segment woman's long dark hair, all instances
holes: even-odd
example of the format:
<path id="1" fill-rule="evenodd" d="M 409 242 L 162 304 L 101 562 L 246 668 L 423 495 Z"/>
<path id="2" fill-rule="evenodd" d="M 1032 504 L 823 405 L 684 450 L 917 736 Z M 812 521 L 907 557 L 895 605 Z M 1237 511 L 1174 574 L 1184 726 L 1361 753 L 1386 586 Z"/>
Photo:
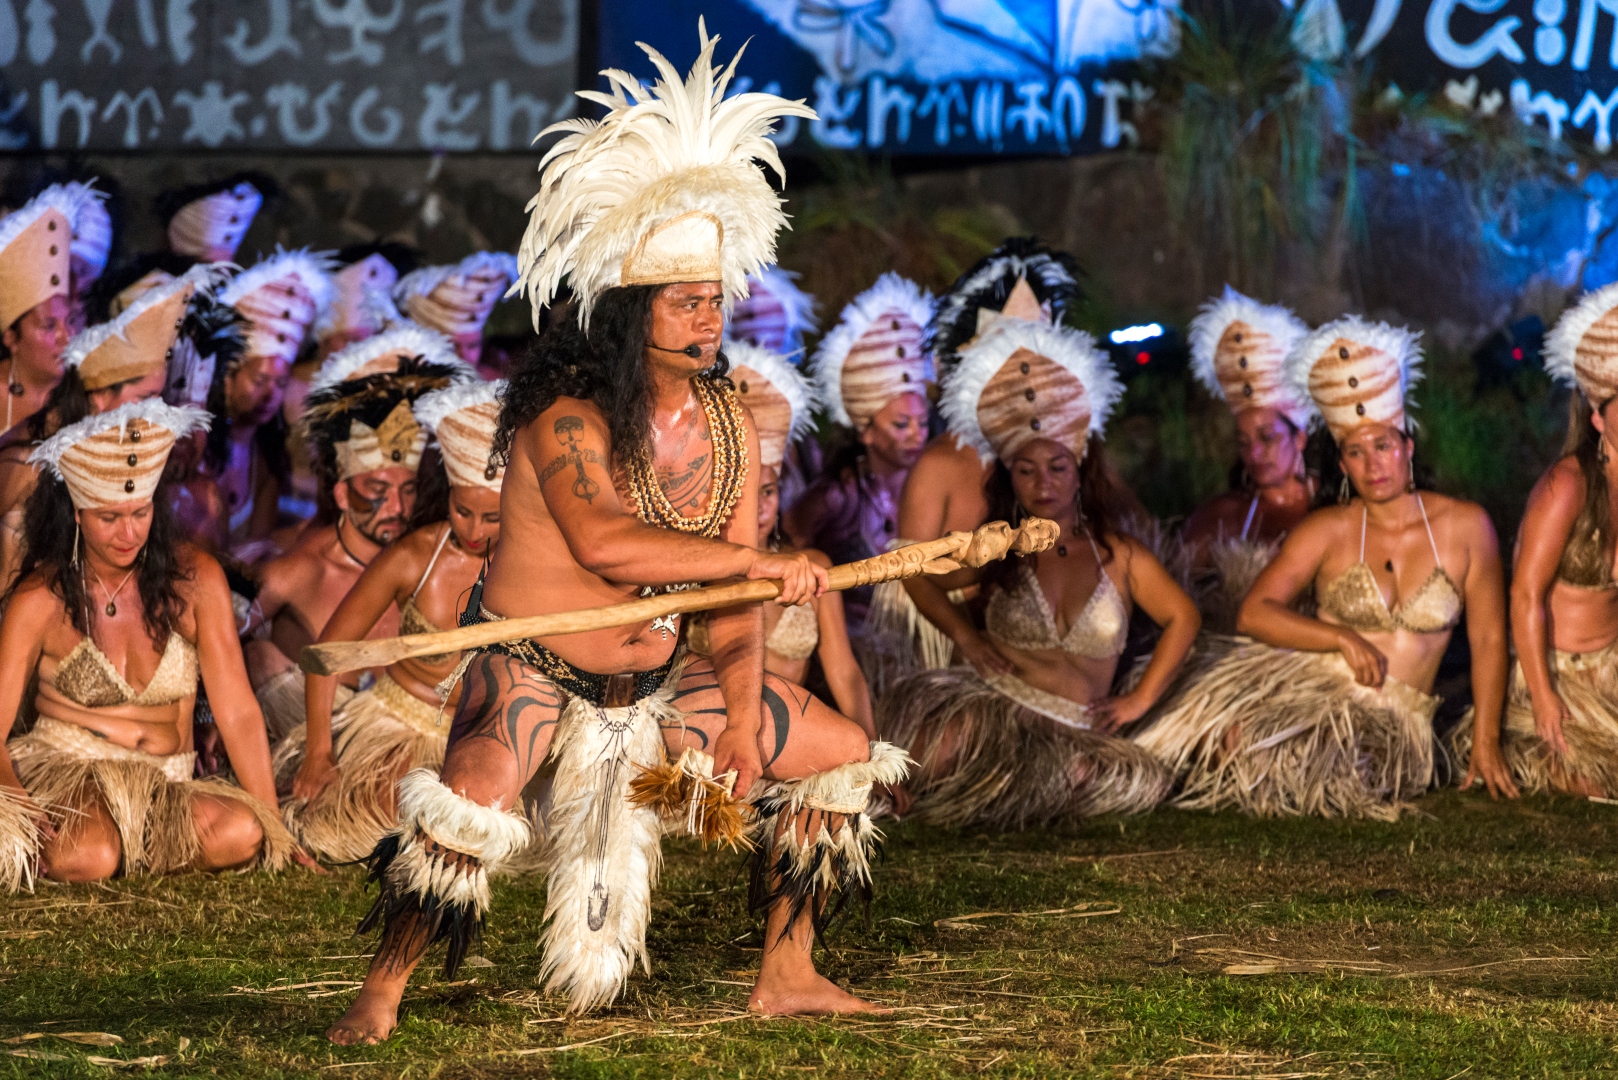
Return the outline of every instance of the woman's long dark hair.
<path id="1" fill-rule="evenodd" d="M 1078 504 L 1086 526 L 1107 560 L 1112 558 L 1114 551 L 1110 538 L 1118 535 L 1118 525 L 1123 515 L 1120 494 L 1113 484 L 1111 470 L 1107 468 L 1103 441 L 1098 434 L 1091 433 L 1083 461 L 1079 465 Z M 1029 515 L 1018 503 L 1009 467 L 998 461 L 984 485 L 989 511 L 987 521 L 1017 522 Z M 1003 561 L 989 564 L 983 579 L 985 584 L 1009 588 L 1015 583 L 1022 557 L 1009 554 Z"/>
<path id="2" fill-rule="evenodd" d="M 601 295 L 592 311 L 588 333 L 579 328 L 574 307 L 557 317 L 528 353 L 513 365 L 492 447 L 491 461 L 502 466 L 509 464 L 513 436 L 564 395 L 593 402 L 606 417 L 614 456 L 637 451 L 649 444 L 652 405 L 651 384 L 644 358 L 653 299 L 665 286 L 647 285 L 612 288 Z M 723 379 L 729 363 L 722 354 L 706 375 Z"/>
<path id="3" fill-rule="evenodd" d="M 42 407 L 23 421 L 29 441 L 37 442 L 46 439 L 62 427 L 75 423 L 89 416 L 91 411 L 89 398 L 76 368 L 67 368 Z"/>
<path id="4" fill-rule="evenodd" d="M 1612 564 L 1615 541 L 1614 530 L 1610 525 L 1611 509 L 1601 433 L 1596 430 L 1593 421 L 1594 410 L 1582 393 L 1576 392 L 1571 395 L 1568 431 L 1562 455 L 1575 457 L 1585 486 L 1584 502 L 1570 534 L 1575 537 L 1598 535 L 1608 565 Z"/>
<path id="5" fill-rule="evenodd" d="M 49 588 L 61 599 L 74 629 L 88 636 L 91 599 L 86 588 L 84 571 L 74 560 L 75 542 L 80 543 L 75 510 L 64 482 L 45 471 L 25 506 L 24 557 L 16 578 L 8 586 L 5 597 L 8 601 L 18 584 L 37 572 L 43 575 Z M 142 602 L 144 625 L 155 649 L 161 653 L 185 606 L 176 586 L 192 576 L 183 566 L 179 552 L 185 541 L 175 521 L 167 484 L 160 484 L 154 496 L 151 528 L 133 577 Z"/>
<path id="6" fill-rule="evenodd" d="M 413 532 L 421 528 L 447 521 L 449 517 L 449 505 L 450 485 L 440 447 L 435 443 L 425 448 L 418 468 L 416 493 L 412 511 L 408 518 L 406 532 Z"/>

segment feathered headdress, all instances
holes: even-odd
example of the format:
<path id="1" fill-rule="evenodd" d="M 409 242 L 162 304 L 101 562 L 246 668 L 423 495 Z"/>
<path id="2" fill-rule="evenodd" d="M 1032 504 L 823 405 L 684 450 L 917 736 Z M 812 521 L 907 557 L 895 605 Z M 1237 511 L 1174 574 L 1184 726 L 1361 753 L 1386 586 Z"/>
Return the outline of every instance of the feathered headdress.
<path id="1" fill-rule="evenodd" d="M 1305 429 L 1314 413 L 1312 401 L 1286 381 L 1283 371 L 1287 357 L 1309 328 L 1289 310 L 1279 305 L 1264 305 L 1233 290 L 1227 285 L 1221 298 L 1209 301 L 1190 325 L 1190 347 L 1193 375 L 1213 394 L 1221 396 L 1234 412 L 1249 408 L 1276 408 L 1299 430 Z"/>
<path id="2" fill-rule="evenodd" d="M 335 335 L 342 335 L 344 340 L 351 341 L 377 333 L 403 318 L 390 295 L 399 278 L 399 271 L 385 255 L 379 252 L 371 252 L 333 272 L 333 298 L 330 305 L 317 321 L 313 329 L 315 337 L 324 343 Z"/>
<path id="3" fill-rule="evenodd" d="M 70 292 L 71 247 L 74 223 L 79 219 L 85 202 L 90 198 L 84 185 L 51 185 L 18 210 L 0 220 L 0 327 L 10 327 L 27 312 L 56 295 L 68 296 Z"/>
<path id="4" fill-rule="evenodd" d="M 802 337 L 817 329 L 816 299 L 797 286 L 796 273 L 771 265 L 748 277 L 748 296 L 735 300 L 728 323 L 728 335 L 736 341 L 747 341 L 784 356 L 794 356 L 802 350 Z"/>
<path id="5" fill-rule="evenodd" d="M 309 328 L 327 308 L 333 296 L 330 252 L 313 253 L 306 249 L 287 251 L 278 248 L 276 253 L 236 276 L 217 296 L 220 302 L 237 309 L 248 320 L 247 355 L 274 357 L 288 364 L 295 360 Z"/>
<path id="6" fill-rule="evenodd" d="M 394 465 L 416 470 L 428 436 L 411 408 L 421 396 L 453 386 L 464 378 L 464 368 L 424 361 L 413 355 L 393 354 L 389 355 L 390 369 L 359 374 L 310 391 L 300 426 L 307 441 L 315 473 L 326 489 L 343 479 Z"/>
<path id="7" fill-rule="evenodd" d="M 1040 306 L 1048 307 L 1050 323 L 1060 324 L 1067 307 L 1079 297 L 1079 265 L 1072 255 L 1049 248 L 1032 237 L 1011 237 L 963 273 L 938 302 L 937 312 L 929 327 L 928 348 L 942 369 L 954 364 L 958 349 L 987 329 L 988 318 L 1004 310 L 1021 280 Z"/>
<path id="8" fill-rule="evenodd" d="M 784 181 L 784 168 L 770 135 L 779 116 L 816 117 L 805 104 L 754 91 L 725 97 L 741 51 L 722 72 L 714 72 L 712 57 L 718 37 L 710 38 L 699 18 L 700 53 L 686 80 L 657 50 L 641 45 L 662 76 L 648 91 L 632 74 L 611 68 L 601 73 L 612 83 L 612 94 L 581 90 L 577 95 L 609 110 L 600 122 L 576 117 L 550 126 L 545 133 L 568 132 L 541 160 L 541 188 L 529 204 L 530 220 L 517 258 L 522 276 L 513 291 L 528 294 L 537 318 L 566 277 L 578 302 L 580 326 L 586 326 L 595 301 L 607 289 L 626 285 L 721 281 L 727 302 L 747 294 L 746 276 L 775 262 L 775 236 L 787 223 L 778 197 L 757 162 L 762 162 Z"/>
<path id="9" fill-rule="evenodd" d="M 414 405 L 415 418 L 437 438 L 450 484 L 457 487 L 484 487 L 498 492 L 502 487 L 505 469 L 489 460 L 498 423 L 501 397 L 507 386 L 506 380 L 489 381 L 469 380 L 423 396 Z"/>
<path id="10" fill-rule="evenodd" d="M 813 375 L 819 400 L 835 422 L 863 431 L 887 403 L 905 392 L 926 393 L 927 384 L 933 380 L 933 366 L 925 348 L 925 331 L 933 312 L 933 297 L 915 283 L 890 271 L 845 306 L 837 326 L 823 338 L 813 357 Z"/>
<path id="11" fill-rule="evenodd" d="M 166 230 L 171 250 L 178 254 L 198 259 L 220 257 L 232 259 L 263 203 L 264 196 L 259 187 L 239 175 L 229 180 L 184 190 L 159 199 L 166 209 L 172 209 L 167 221 Z"/>
<path id="12" fill-rule="evenodd" d="M 1618 394 L 1618 282 L 1586 294 L 1574 305 L 1564 312 L 1545 339 L 1543 352 L 1545 370 L 1560 382 L 1577 386 L 1592 407 L 1599 408 Z"/>
<path id="13" fill-rule="evenodd" d="M 89 509 L 151 500 L 176 439 L 209 428 L 210 416 L 199 408 L 170 406 L 158 398 L 127 404 L 63 428 L 36 448 L 28 458 L 30 464 L 43 465 L 66 484 L 75 508 Z"/>
<path id="14" fill-rule="evenodd" d="M 1124 390 L 1107 355 L 1087 332 L 1019 320 L 1003 320 L 960 352 L 957 366 L 947 375 L 939 407 L 951 433 L 962 445 L 974 448 L 985 463 L 998 458 L 1008 464 L 1026 444 L 1041 439 L 1056 441 L 1082 462 L 1091 432 L 1101 433 Z"/>
<path id="15" fill-rule="evenodd" d="M 476 379 L 476 371 L 460 359 L 450 341 L 441 333 L 410 323 L 404 323 L 348 346 L 329 357 L 309 382 L 311 393 L 327 389 L 348 381 L 398 371 L 405 359 L 413 359 L 453 372 L 456 379 Z"/>
<path id="16" fill-rule="evenodd" d="M 479 338 L 494 307 L 518 276 L 516 259 L 507 252 L 476 252 L 456 264 L 420 268 L 400 279 L 393 290 L 394 298 L 409 318 L 459 341 Z"/>
<path id="17" fill-rule="evenodd" d="M 106 205 L 107 193 L 94 188 L 95 180 L 87 182 L 69 182 L 47 188 L 47 192 L 59 190 L 65 202 L 74 208 L 68 213 L 72 235 L 70 254 L 80 259 L 89 272 L 84 279 L 75 283 L 80 289 L 100 277 L 107 265 L 112 241 L 112 220 Z"/>
<path id="18" fill-rule="evenodd" d="M 1415 425 L 1406 415 L 1408 390 L 1421 379 L 1419 335 L 1404 328 L 1348 316 L 1322 326 L 1299 341 L 1286 360 L 1285 378 L 1294 393 L 1309 395 L 1338 444 L 1356 427 L 1371 423 L 1387 424 L 1410 433 Z"/>
<path id="19" fill-rule="evenodd" d="M 111 321 L 86 329 L 69 342 L 61 358 L 65 367 L 77 370 L 85 390 L 96 390 L 165 369 L 193 296 L 206 295 L 227 280 L 232 269 L 231 264 L 199 264 L 179 277 L 160 282 L 150 277 L 141 279 L 152 283 L 118 313 Z"/>
<path id="20" fill-rule="evenodd" d="M 759 437 L 761 467 L 780 468 L 788 443 L 804 435 L 812 425 L 813 386 L 798 370 L 777 353 L 747 341 L 729 341 L 722 349 L 730 363 L 729 376 L 742 402 L 749 410 Z"/>

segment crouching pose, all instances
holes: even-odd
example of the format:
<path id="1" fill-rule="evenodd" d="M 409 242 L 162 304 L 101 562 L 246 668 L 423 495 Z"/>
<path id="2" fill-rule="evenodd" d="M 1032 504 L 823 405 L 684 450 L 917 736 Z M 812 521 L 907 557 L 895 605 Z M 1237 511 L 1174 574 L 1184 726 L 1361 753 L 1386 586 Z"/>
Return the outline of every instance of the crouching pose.
<path id="1" fill-rule="evenodd" d="M 1420 357 L 1413 334 L 1350 316 L 1322 327 L 1297 344 L 1286 362 L 1287 380 L 1315 403 L 1336 443 L 1346 479 L 1340 505 L 1315 511 L 1293 530 L 1241 605 L 1237 630 L 1259 640 L 1239 645 L 1174 693 L 1140 740 L 1184 776 L 1180 806 L 1210 809 L 1234 806 L 1255 814 L 1394 818 L 1433 783 L 1435 678 L 1450 637 L 1466 611 L 1475 709 L 1480 729 L 1497 725 L 1505 683 L 1505 617 L 1501 567 L 1493 527 L 1478 505 L 1417 489 L 1405 399 Z M 1320 617 L 1302 615 L 1291 606 L 1313 584 Z"/>
<path id="2" fill-rule="evenodd" d="M 1029 319 L 1001 318 L 981 338 L 960 350 L 960 361 L 945 383 L 942 407 L 954 438 L 994 465 L 987 487 L 990 518 L 1048 517 L 1062 526 L 1055 551 L 991 565 L 984 577 L 987 603 L 983 633 L 954 605 L 936 605 L 944 630 L 974 666 L 921 672 L 895 682 L 882 696 L 878 709 L 878 733 L 913 753 L 919 764 L 911 787 L 918 819 L 950 826 L 981 824 L 1013 829 L 1061 817 L 1148 810 L 1168 795 L 1171 777 L 1155 758 L 1114 732 L 1141 717 L 1168 685 L 1197 636 L 1200 620 L 1194 604 L 1145 546 L 1113 528 L 1099 436 L 1122 389 L 1108 361 L 1087 335 Z M 1110 696 L 1135 602 L 1165 630 L 1139 681 L 1123 696 Z"/>
<path id="3" fill-rule="evenodd" d="M 555 758 L 544 952 L 548 987 L 566 992 L 575 1011 L 611 1002 L 644 952 L 651 889 L 660 861 L 660 814 L 630 801 L 630 783 L 676 757 L 704 776 L 734 775 L 734 791 L 755 801 L 753 905 L 766 911 L 767 945 L 750 1006 L 769 1012 L 844 1012 L 871 1008 L 815 973 L 810 949 L 837 897 L 866 891 L 875 832 L 864 812 L 873 782 L 901 780 L 904 760 L 799 688 L 763 671 L 762 611 L 753 605 L 714 613 L 708 622 L 712 659 L 686 659 L 676 618 L 533 641 L 523 638 L 470 654 L 441 778 L 414 771 L 400 785 L 399 824 L 372 856 L 382 895 L 366 924 L 381 923 L 382 941 L 357 1001 L 328 1034 L 339 1043 L 373 1042 L 389 1034 L 408 975 L 432 942 L 448 938 L 448 969 L 457 966 L 489 906 L 489 875 L 529 842 L 529 824 L 512 808 L 546 755 Z M 780 204 L 754 159 L 780 166 L 767 136 L 775 116 L 813 113 L 767 94 L 722 95 L 728 72 L 715 78 L 707 35 L 687 84 L 654 52 L 664 79 L 649 91 L 619 82 L 604 122 L 571 121 L 550 157 L 521 254 L 524 286 L 543 305 L 568 275 L 578 315 L 558 321 L 511 380 L 493 447 L 508 469 L 501 499 L 502 542 L 462 621 L 477 622 L 599 606 L 686 583 L 729 577 L 779 578 L 785 605 L 807 601 L 825 588 L 825 572 L 805 558 L 757 551 L 758 439 L 718 360 L 726 290 L 772 257 Z M 592 189 L 592 175 L 613 177 L 612 188 Z"/>
<path id="4" fill-rule="evenodd" d="M 30 498 L 25 519 L 26 548 L 18 585 L 8 594 L 0 641 L 0 738 L 9 730 L 31 679 L 38 673 L 37 722 L 0 752 L 0 885 L 19 888 L 37 871 L 61 880 L 85 881 L 114 875 L 283 865 L 294 845 L 277 817 L 265 732 L 246 680 L 226 578 L 215 560 L 183 541 L 158 482 L 175 441 L 203 424 L 204 413 L 155 401 L 128 404 L 64 428 L 36 449 L 33 460 L 49 469 Z M 200 673 L 240 787 L 217 779 L 193 780 L 192 715 Z"/>

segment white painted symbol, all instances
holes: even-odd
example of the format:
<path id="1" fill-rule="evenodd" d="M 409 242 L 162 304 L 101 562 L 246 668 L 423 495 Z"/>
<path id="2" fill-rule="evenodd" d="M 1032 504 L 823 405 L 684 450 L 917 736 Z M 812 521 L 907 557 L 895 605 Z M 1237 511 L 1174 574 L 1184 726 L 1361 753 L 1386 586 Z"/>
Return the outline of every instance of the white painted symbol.
<path id="1" fill-rule="evenodd" d="M 383 120 L 380 128 L 371 128 L 366 121 L 366 113 L 373 108 L 381 96 L 381 91 L 373 85 L 358 95 L 351 105 L 349 112 L 350 131 L 358 142 L 367 147 L 377 148 L 389 146 L 397 140 L 402 130 L 403 118 L 396 108 L 386 107 L 376 110 Z"/>
<path id="2" fill-rule="evenodd" d="M 77 90 L 60 91 L 57 81 L 49 78 L 41 84 L 41 145 L 46 148 L 55 148 L 59 142 L 59 131 L 61 120 L 66 113 L 72 112 L 77 118 L 77 145 L 80 149 L 87 145 L 96 108 L 96 100 L 86 97 Z"/>
<path id="3" fill-rule="evenodd" d="M 435 150 L 468 151 L 476 148 L 479 140 L 478 135 L 456 129 L 477 106 L 482 95 L 474 91 L 457 99 L 454 83 L 446 84 L 427 84 L 422 91 L 427 103 L 418 123 L 418 137 L 422 147 Z"/>
<path id="4" fill-rule="evenodd" d="M 436 0 L 419 7 L 414 16 L 414 22 L 418 25 L 433 19 L 442 19 L 440 30 L 422 34 L 418 43 L 418 52 L 424 55 L 435 49 L 441 49 L 450 64 L 460 66 L 464 59 L 462 28 L 464 16 L 464 0 Z"/>
<path id="5" fill-rule="evenodd" d="M 148 48 L 155 48 L 159 46 L 160 40 L 153 4 L 153 0 L 136 0 L 137 18 L 140 37 L 143 45 Z"/>
<path id="6" fill-rule="evenodd" d="M 208 81 L 203 84 L 203 91 L 200 96 L 188 90 L 180 90 L 174 95 L 173 104 L 188 111 L 190 119 L 181 139 L 185 143 L 197 141 L 210 148 L 215 148 L 223 144 L 226 139 L 245 139 L 246 134 L 241 124 L 235 117 L 235 110 L 247 104 L 251 98 L 244 91 L 225 96 L 222 82 Z"/>
<path id="7" fill-rule="evenodd" d="M 141 111 L 144 106 L 151 111 L 154 125 L 160 124 L 164 116 L 160 101 L 155 91 L 148 86 L 132 98 L 126 91 L 119 90 L 106 107 L 101 116 L 102 121 L 111 120 L 120 109 L 125 112 L 125 123 L 122 143 L 127 148 L 136 148 L 140 145 L 141 122 Z M 158 129 L 154 126 L 152 130 L 154 135 Z"/>
<path id="8" fill-rule="evenodd" d="M 330 128 L 329 112 L 340 97 L 342 86 L 341 81 L 330 84 L 311 104 L 308 91 L 301 85 L 289 82 L 270 87 L 265 93 L 266 104 L 278 109 L 277 117 L 280 134 L 285 141 L 295 146 L 309 146 L 317 143 L 326 136 Z M 313 123 L 306 127 L 299 123 L 297 112 L 309 106 L 314 114 Z"/>
<path id="9" fill-rule="evenodd" d="M 481 11 L 484 23 L 489 29 L 504 32 L 520 59 L 533 67 L 544 67 L 572 60 L 576 50 L 579 18 L 579 0 L 559 0 L 558 8 L 562 18 L 562 25 L 554 40 L 543 40 L 533 37 L 529 29 L 529 19 L 536 0 L 512 0 L 509 8 L 501 9 L 497 0 L 483 0 Z"/>
<path id="10" fill-rule="evenodd" d="M 44 65 L 52 56 L 56 43 L 56 38 L 52 22 L 56 14 L 56 8 L 47 0 L 30 0 L 24 11 L 24 19 L 27 24 L 26 46 L 29 59 L 36 65 Z"/>
<path id="11" fill-rule="evenodd" d="M 165 19 L 171 52 L 178 64 L 186 64 L 195 50 L 190 36 L 196 28 L 196 20 L 191 11 L 194 0 L 167 0 Z M 242 30 L 246 24 L 241 24 L 237 30 Z"/>
<path id="12" fill-rule="evenodd" d="M 224 42 L 234 58 L 240 63 L 251 66 L 261 63 L 279 52 L 285 52 L 296 59 L 302 56 L 301 46 L 291 34 L 291 0 L 267 0 L 270 18 L 270 26 L 263 39 L 256 44 L 249 44 L 252 30 L 246 19 L 238 20 L 235 30 Z"/>
<path id="13" fill-rule="evenodd" d="M 394 0 L 391 12 L 379 14 L 371 10 L 367 0 L 342 0 L 341 5 L 325 0 L 310 0 L 315 16 L 324 27 L 347 29 L 351 38 L 347 49 L 327 53 L 327 63 L 336 64 L 356 59 L 367 66 L 376 66 L 382 62 L 385 54 L 383 46 L 366 35 L 390 33 L 399 23 L 403 10 L 402 0 Z"/>
<path id="14" fill-rule="evenodd" d="M 0 149 L 10 150 L 23 149 L 28 145 L 30 136 L 26 129 L 22 131 L 14 131 L 10 129 L 11 123 L 19 117 L 29 98 L 27 91 L 19 91 L 12 98 L 9 106 L 0 110 Z"/>
<path id="15" fill-rule="evenodd" d="M 531 145 L 545 125 L 550 115 L 550 104 L 525 93 L 513 94 L 509 82 L 499 79 L 491 87 L 490 147 L 496 150 L 510 150 L 515 145 Z M 514 143 L 512 125 L 520 116 L 522 121 L 519 127 L 520 142 Z"/>
<path id="16" fill-rule="evenodd" d="M 83 0 L 83 5 L 93 33 L 82 47 L 80 53 L 81 62 L 87 65 L 91 62 L 97 45 L 103 47 L 110 53 L 110 62 L 115 63 L 122 57 L 122 46 L 107 32 L 107 22 L 111 12 L 113 0 Z"/>
<path id="17" fill-rule="evenodd" d="M 16 58 L 20 45 L 20 28 L 15 8 L 11 0 L 0 0 L 0 66 L 10 65 Z"/>

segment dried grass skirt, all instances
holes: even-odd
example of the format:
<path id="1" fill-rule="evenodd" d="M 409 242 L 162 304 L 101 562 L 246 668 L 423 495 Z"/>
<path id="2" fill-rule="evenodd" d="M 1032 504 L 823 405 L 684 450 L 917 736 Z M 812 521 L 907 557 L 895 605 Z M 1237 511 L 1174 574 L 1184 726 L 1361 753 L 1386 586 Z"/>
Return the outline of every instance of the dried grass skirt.
<path id="1" fill-rule="evenodd" d="M 452 712 L 420 700 L 384 673 L 372 688 L 354 695 L 332 715 L 333 751 L 339 774 L 312 803 L 286 798 L 282 809 L 287 825 L 302 844 L 319 857 L 334 862 L 353 862 L 369 856 L 380 839 L 397 825 L 395 786 L 411 769 L 426 768 L 436 775 L 442 768 Z M 288 792 L 304 760 L 307 744 L 307 727 L 301 723 L 275 748 L 274 771 L 278 791 Z"/>
<path id="2" fill-rule="evenodd" d="M 1392 821 L 1432 784 L 1434 769 L 1433 715 L 1440 700 L 1389 677 L 1381 690 L 1360 686 L 1340 654 L 1292 651 L 1239 640 L 1224 656 L 1189 678 L 1165 699 L 1137 740 L 1183 780 L 1176 806 L 1193 809 L 1238 808 L 1259 816 L 1364 817 Z"/>
<path id="3" fill-rule="evenodd" d="M 911 813 L 918 821 L 948 827 L 981 825 L 1016 830 L 1061 818 L 1144 811 L 1160 803 L 1170 790 L 1171 774 L 1151 756 L 1123 737 L 1096 734 L 1068 719 L 1043 714 L 991 686 L 967 667 L 917 673 L 895 684 L 877 705 L 878 737 L 907 750 L 917 762 L 906 785 L 916 799 Z"/>
<path id="4" fill-rule="evenodd" d="M 120 834 L 120 875 L 162 875 L 190 868 L 201 854 L 192 801 L 200 795 L 242 803 L 256 817 L 264 836 L 257 867 L 277 870 L 285 865 L 296 844 L 272 809 L 244 790 L 220 778 L 192 779 L 195 753 L 158 756 L 118 746 L 80 726 L 42 716 L 31 732 L 11 741 L 8 748 L 19 778 L 34 801 L 45 809 L 59 833 L 70 837 L 80 808 L 95 797 L 106 810 Z"/>
<path id="5" fill-rule="evenodd" d="M 305 676 L 302 670 L 294 666 L 268 678 L 254 690 L 265 722 L 270 746 L 275 748 L 306 720 Z M 333 706 L 334 712 L 341 709 L 357 691 L 338 683 Z"/>
<path id="6" fill-rule="evenodd" d="M 1562 729 L 1568 752 L 1559 759 L 1538 735 L 1530 697 L 1520 662 L 1514 660 L 1508 685 L 1502 722 L 1501 751 L 1515 783 L 1528 794 L 1573 786 L 1593 786 L 1610 798 L 1618 791 L 1618 640 L 1599 651 L 1579 654 L 1552 650 L 1551 681 L 1570 714 Z M 1473 739 L 1472 715 L 1470 711 L 1450 737 L 1457 762 L 1469 762 Z"/>

